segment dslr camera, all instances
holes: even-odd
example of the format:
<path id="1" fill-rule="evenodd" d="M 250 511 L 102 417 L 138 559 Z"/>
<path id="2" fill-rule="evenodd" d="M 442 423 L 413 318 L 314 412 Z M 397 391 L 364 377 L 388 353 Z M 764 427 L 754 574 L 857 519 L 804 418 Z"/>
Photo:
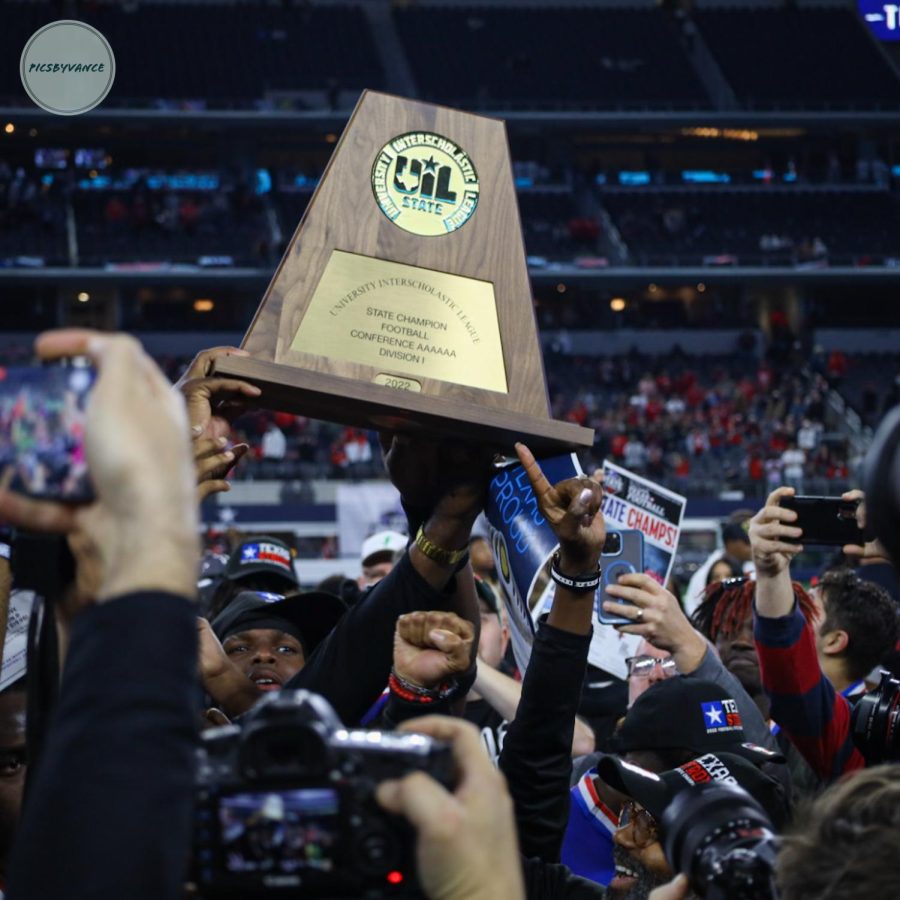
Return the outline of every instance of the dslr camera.
<path id="1" fill-rule="evenodd" d="M 697 785 L 679 792 L 664 812 L 660 826 L 666 858 L 675 871 L 687 874 L 693 887 L 707 900 L 773 900 L 777 895 L 774 876 L 774 866 L 779 847 L 771 822 L 760 804 L 741 788 L 720 781 Z"/>
<path id="2" fill-rule="evenodd" d="M 415 834 L 407 822 L 380 809 L 374 798 L 375 787 L 383 780 L 422 770 L 452 790 L 455 772 L 450 746 L 421 735 L 346 729 L 325 699 L 306 690 L 271 692 L 238 724 L 207 730 L 198 751 L 193 853 L 191 879 L 201 897 L 269 897 L 282 891 L 306 897 L 419 897 L 414 869 Z"/>
<path id="3" fill-rule="evenodd" d="M 851 716 L 853 741 L 869 765 L 900 761 L 900 681 L 886 671 L 882 671 L 880 684 L 875 690 L 863 695 L 854 708 Z"/>

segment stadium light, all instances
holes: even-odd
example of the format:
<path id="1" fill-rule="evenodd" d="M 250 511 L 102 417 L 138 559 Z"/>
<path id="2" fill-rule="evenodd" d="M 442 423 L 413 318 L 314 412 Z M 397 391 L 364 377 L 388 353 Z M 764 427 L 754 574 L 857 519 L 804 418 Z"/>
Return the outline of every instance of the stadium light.
<path id="1" fill-rule="evenodd" d="M 193 307 L 194 311 L 200 313 L 204 313 L 212 311 L 214 307 L 214 302 L 212 299 L 204 298 L 194 300 Z"/>
<path id="2" fill-rule="evenodd" d="M 612 311 L 617 313 L 624 311 L 626 305 L 626 301 L 620 297 L 616 297 L 611 299 L 610 303 L 610 307 Z"/>
<path id="3" fill-rule="evenodd" d="M 10 134 L 14 133 L 15 127 L 13 123 L 9 122 L 4 126 L 5 133 Z"/>
<path id="4" fill-rule="evenodd" d="M 82 303 L 86 303 L 90 300 L 90 296 L 88 292 L 82 291 L 77 294 L 77 300 Z"/>

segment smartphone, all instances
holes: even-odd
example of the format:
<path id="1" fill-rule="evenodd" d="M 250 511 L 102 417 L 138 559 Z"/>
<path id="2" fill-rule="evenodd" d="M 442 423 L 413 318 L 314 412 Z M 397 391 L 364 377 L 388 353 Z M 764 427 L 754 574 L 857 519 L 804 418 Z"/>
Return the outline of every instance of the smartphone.
<path id="1" fill-rule="evenodd" d="M 794 510 L 798 516 L 796 521 L 788 524 L 802 529 L 802 536 L 798 538 L 784 538 L 785 542 L 809 545 L 842 546 L 846 544 L 865 544 L 864 531 L 858 527 L 856 516 L 858 501 L 831 497 L 803 496 L 783 497 L 779 505 L 785 508 Z"/>
<path id="2" fill-rule="evenodd" d="M 609 596 L 606 591 L 608 586 L 616 584 L 620 576 L 634 572 L 643 573 L 643 559 L 644 539 L 641 531 L 629 530 L 610 531 L 607 535 L 601 557 L 602 574 L 600 587 L 595 598 L 595 608 L 599 622 L 606 625 L 633 624 L 631 619 L 606 613 L 601 605 L 606 599 L 621 603 L 629 603 L 627 601 Z"/>
<path id="3" fill-rule="evenodd" d="M 84 440 L 87 401 L 96 378 L 96 371 L 83 360 L 73 360 L 64 364 L 0 368 L 0 473 L 12 472 L 9 488 L 36 498 L 83 502 L 93 498 L 85 457 Z"/>

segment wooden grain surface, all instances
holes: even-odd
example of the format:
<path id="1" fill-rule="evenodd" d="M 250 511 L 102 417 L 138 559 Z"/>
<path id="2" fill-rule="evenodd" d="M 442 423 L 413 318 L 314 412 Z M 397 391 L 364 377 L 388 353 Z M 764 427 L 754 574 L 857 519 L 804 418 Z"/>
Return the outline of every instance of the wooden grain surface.
<path id="1" fill-rule="evenodd" d="M 506 411 L 549 421 L 549 406 L 505 129 L 503 121 L 372 92 L 365 92 L 355 109 L 305 213 L 254 317 L 243 344 L 255 359 L 357 381 L 357 394 L 389 406 L 400 392 L 370 383 L 379 371 L 392 372 L 388 366 L 379 369 L 292 350 L 290 346 L 330 256 L 335 249 L 490 281 L 494 286 L 509 394 L 465 387 L 416 376 L 422 385 L 421 403 L 432 397 L 478 410 L 480 416 Z M 435 132 L 455 142 L 470 156 L 478 174 L 481 192 L 478 205 L 468 222 L 452 233 L 433 237 L 415 236 L 394 225 L 379 209 L 371 187 L 371 170 L 378 151 L 395 136 L 416 130 Z"/>
<path id="2" fill-rule="evenodd" d="M 499 452 L 512 453 L 515 441 L 524 441 L 538 457 L 556 455 L 593 444 L 593 431 L 571 423 L 552 420 L 546 416 L 532 416 L 503 409 L 486 409 L 476 404 L 448 397 L 437 397 L 389 389 L 331 374 L 296 368 L 252 358 L 226 356 L 215 360 L 214 373 L 242 379 L 259 386 L 263 392 L 256 405 L 267 408 L 378 430 L 423 431 L 449 438 L 488 445 Z"/>

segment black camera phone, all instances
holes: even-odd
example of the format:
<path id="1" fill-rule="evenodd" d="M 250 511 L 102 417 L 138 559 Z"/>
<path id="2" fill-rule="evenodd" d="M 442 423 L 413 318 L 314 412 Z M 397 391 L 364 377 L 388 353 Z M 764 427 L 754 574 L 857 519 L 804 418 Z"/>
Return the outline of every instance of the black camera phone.
<path id="1" fill-rule="evenodd" d="M 842 546 L 846 544 L 855 544 L 862 545 L 865 541 L 864 531 L 859 528 L 856 519 L 858 501 L 845 500 L 838 497 L 801 496 L 783 497 L 779 505 L 797 512 L 797 521 L 788 524 L 802 529 L 802 536 L 798 538 L 785 538 L 786 542 L 808 545 Z"/>

